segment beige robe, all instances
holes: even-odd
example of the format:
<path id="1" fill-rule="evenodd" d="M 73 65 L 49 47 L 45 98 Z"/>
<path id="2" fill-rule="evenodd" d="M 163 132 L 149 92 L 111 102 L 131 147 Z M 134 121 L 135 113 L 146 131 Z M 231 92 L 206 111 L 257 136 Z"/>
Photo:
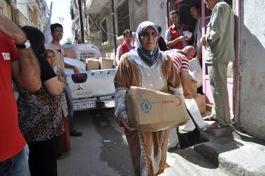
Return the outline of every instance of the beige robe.
<path id="1" fill-rule="evenodd" d="M 157 63 L 150 67 L 146 65 L 138 58 L 139 62 L 137 62 L 131 57 L 135 57 L 129 53 L 125 53 L 127 54 L 122 55 L 120 63 L 115 76 L 114 80 L 116 91 L 115 96 L 116 110 L 115 114 L 117 118 L 124 112 L 126 112 L 126 94 L 130 87 L 130 86 L 134 86 L 143 87 L 168 93 L 174 94 L 174 90 L 180 85 L 180 80 L 177 72 L 169 56 L 165 55 L 160 59 Z M 144 175 L 149 176 L 156 175 L 162 171 L 166 162 L 167 149 L 168 137 L 168 130 L 164 130 L 156 132 L 142 132 L 138 131 L 130 132 L 125 130 L 125 132 L 129 147 L 133 165 L 134 169 L 135 175 Z M 133 114 L 128 114 L 129 116 Z"/>

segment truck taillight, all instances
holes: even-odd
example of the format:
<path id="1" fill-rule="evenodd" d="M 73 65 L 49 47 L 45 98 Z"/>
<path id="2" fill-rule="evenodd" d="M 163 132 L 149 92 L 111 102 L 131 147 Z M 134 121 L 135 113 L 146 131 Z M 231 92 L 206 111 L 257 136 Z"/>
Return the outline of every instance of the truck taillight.
<path id="1" fill-rule="evenodd" d="M 85 73 L 79 73 L 81 74 L 76 75 L 78 74 L 73 74 L 72 77 L 73 82 L 76 83 L 82 83 L 86 82 L 87 78 L 87 74 Z"/>

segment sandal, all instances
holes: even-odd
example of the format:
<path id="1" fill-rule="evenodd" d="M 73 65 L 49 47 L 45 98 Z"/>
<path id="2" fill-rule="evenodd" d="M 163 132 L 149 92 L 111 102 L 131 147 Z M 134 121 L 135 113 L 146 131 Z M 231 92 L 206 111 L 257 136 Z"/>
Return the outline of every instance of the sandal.
<path id="1" fill-rule="evenodd" d="M 203 120 L 206 121 L 215 121 L 217 120 L 213 117 L 216 117 L 212 114 L 204 117 L 203 116 Z"/>
<path id="2" fill-rule="evenodd" d="M 219 129 L 229 127 L 229 125 L 224 125 L 219 122 L 215 122 L 212 124 L 207 126 L 207 128 L 212 129 Z"/>

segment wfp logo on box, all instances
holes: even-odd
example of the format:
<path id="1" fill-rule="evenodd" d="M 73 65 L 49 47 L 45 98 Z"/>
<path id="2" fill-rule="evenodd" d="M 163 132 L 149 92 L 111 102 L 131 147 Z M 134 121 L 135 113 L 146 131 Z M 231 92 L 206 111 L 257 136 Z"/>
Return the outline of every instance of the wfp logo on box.
<path id="1" fill-rule="evenodd" d="M 147 100 L 143 100 L 141 104 L 141 106 L 142 110 L 146 113 L 150 112 L 152 108 L 152 104 L 148 101 L 150 100 L 145 99 Z"/>
<path id="2" fill-rule="evenodd" d="M 152 109 L 152 105 L 156 105 L 160 104 L 163 105 L 170 104 L 174 104 L 174 102 L 176 106 L 180 106 L 182 103 L 182 101 L 180 97 L 179 96 L 175 96 L 174 99 L 168 99 L 162 100 L 159 102 L 151 102 L 147 99 L 142 100 L 141 107 L 142 111 L 145 113 L 149 113 Z"/>

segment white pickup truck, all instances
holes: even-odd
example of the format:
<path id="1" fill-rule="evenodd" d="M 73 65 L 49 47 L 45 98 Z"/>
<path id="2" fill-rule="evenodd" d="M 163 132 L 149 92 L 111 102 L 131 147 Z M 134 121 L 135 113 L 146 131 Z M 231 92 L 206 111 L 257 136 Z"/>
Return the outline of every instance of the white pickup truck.
<path id="1" fill-rule="evenodd" d="M 84 70 L 82 67 L 83 62 L 80 61 L 90 58 L 98 58 L 102 56 L 99 50 L 96 46 L 89 44 L 76 44 L 74 45 L 65 45 L 64 48 L 70 48 L 74 50 L 76 55 L 77 59 L 73 60 L 65 58 L 65 62 L 70 64 L 75 65 L 81 70 L 79 75 L 75 75 L 72 69 L 70 70 L 66 69 L 65 72 L 67 76 L 67 80 L 71 91 L 74 109 L 74 111 L 78 111 L 92 109 L 108 108 L 112 108 L 115 106 L 114 101 L 114 95 L 115 91 L 114 84 L 113 80 L 116 72 L 116 68 L 105 69 L 95 70 Z"/>

